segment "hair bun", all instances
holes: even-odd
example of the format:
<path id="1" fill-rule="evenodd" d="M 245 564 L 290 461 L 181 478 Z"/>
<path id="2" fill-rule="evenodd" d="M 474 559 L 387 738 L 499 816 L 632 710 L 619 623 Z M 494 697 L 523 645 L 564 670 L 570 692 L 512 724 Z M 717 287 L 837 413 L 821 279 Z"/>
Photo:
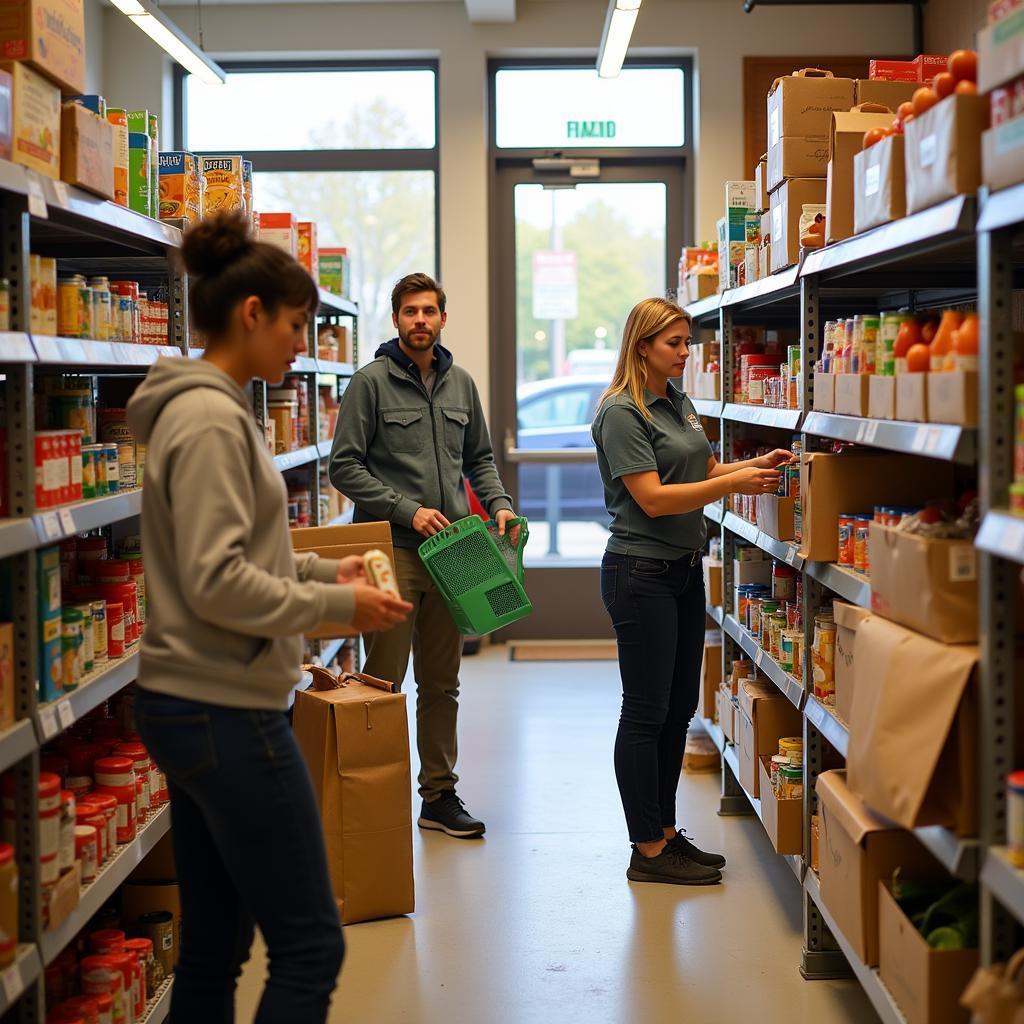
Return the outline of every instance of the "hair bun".
<path id="1" fill-rule="evenodd" d="M 184 236 L 181 253 L 186 273 L 197 277 L 214 276 L 249 252 L 253 245 L 248 222 L 244 215 L 236 211 L 220 211 L 187 230 Z"/>

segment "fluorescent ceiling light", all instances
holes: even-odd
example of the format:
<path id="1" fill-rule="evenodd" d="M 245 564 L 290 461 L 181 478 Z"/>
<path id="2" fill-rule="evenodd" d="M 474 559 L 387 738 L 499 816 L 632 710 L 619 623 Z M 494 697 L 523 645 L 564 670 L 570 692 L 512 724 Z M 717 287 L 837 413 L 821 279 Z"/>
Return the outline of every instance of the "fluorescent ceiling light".
<path id="1" fill-rule="evenodd" d="M 123 13 L 181 66 L 206 84 L 224 84 L 226 75 L 222 68 L 207 56 L 196 44 L 177 28 L 163 12 L 148 0 L 112 0 L 115 6 Z"/>
<path id="2" fill-rule="evenodd" d="M 610 0 L 598 58 L 598 75 L 603 78 L 616 78 L 620 73 L 623 65 L 642 0 Z"/>

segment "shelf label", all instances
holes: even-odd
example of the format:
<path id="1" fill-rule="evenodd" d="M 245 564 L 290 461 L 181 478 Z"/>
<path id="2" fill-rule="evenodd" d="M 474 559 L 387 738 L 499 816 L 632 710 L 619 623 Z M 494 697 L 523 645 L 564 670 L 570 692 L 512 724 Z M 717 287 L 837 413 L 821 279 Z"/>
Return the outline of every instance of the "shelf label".
<path id="1" fill-rule="evenodd" d="M 1003 552 L 1014 558 L 1020 558 L 1024 552 L 1024 522 L 1018 523 L 1009 523 L 1004 527 L 1000 546 Z"/>
<path id="2" fill-rule="evenodd" d="M 912 450 L 919 453 L 924 452 L 928 437 L 929 432 L 927 426 L 921 426 L 916 430 L 912 444 Z"/>
<path id="3" fill-rule="evenodd" d="M 817 700 L 813 700 L 808 703 L 807 710 L 807 716 L 812 725 L 820 731 L 825 719 L 825 710 Z"/>
<path id="4" fill-rule="evenodd" d="M 0 978 L 8 1008 L 21 996 L 25 988 L 21 971 L 21 964 L 16 962 L 1 973 Z"/>
<path id="5" fill-rule="evenodd" d="M 855 438 L 856 443 L 864 443 L 867 434 L 868 426 L 868 421 L 861 421 L 858 427 Z"/>
<path id="6" fill-rule="evenodd" d="M 52 185 L 55 195 L 57 205 L 64 209 L 70 209 L 70 198 L 67 184 L 62 181 L 53 181 Z"/>
<path id="7" fill-rule="evenodd" d="M 72 513 L 70 509 L 66 508 L 60 511 L 59 516 L 60 525 L 66 534 L 74 534 L 76 531 L 76 525 Z"/>
<path id="8" fill-rule="evenodd" d="M 59 729 L 57 715 L 57 709 L 52 705 L 40 709 L 39 716 L 40 723 L 45 741 L 51 739 L 58 733 Z"/>
<path id="9" fill-rule="evenodd" d="M 70 700 L 62 700 L 58 705 L 58 715 L 61 728 L 66 729 L 75 723 L 75 715 Z"/>
<path id="10" fill-rule="evenodd" d="M 878 434 L 880 423 L 878 420 L 871 420 L 868 424 L 868 428 L 865 434 L 865 443 L 869 444 L 874 444 Z"/>
<path id="11" fill-rule="evenodd" d="M 931 454 L 937 453 L 941 445 L 943 433 L 940 428 L 933 428 L 928 431 L 928 438 L 926 446 L 926 451 Z"/>
<path id="12" fill-rule="evenodd" d="M 761 670 L 766 660 L 766 654 L 764 650 L 759 648 L 755 658 L 755 664 L 758 669 Z"/>
<path id="13" fill-rule="evenodd" d="M 30 215 L 43 219 L 48 219 L 48 210 L 42 181 L 32 172 L 27 172 L 28 200 L 29 211 Z"/>
<path id="14" fill-rule="evenodd" d="M 60 520 L 57 512 L 46 512 L 36 517 L 35 521 L 36 525 L 37 535 L 42 542 L 46 542 L 56 540 L 60 538 L 62 534 Z"/>

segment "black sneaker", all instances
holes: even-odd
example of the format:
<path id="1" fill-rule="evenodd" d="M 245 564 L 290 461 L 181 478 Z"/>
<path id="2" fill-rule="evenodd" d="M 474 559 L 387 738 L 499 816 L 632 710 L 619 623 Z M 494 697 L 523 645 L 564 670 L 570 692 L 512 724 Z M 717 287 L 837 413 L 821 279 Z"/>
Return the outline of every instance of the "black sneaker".
<path id="1" fill-rule="evenodd" d="M 669 840 L 669 844 L 675 846 L 682 851 L 687 858 L 702 866 L 719 870 L 723 869 L 726 865 L 726 858 L 719 854 L 704 852 L 697 847 L 681 832 L 677 832 L 674 838 Z"/>
<path id="2" fill-rule="evenodd" d="M 696 863 L 685 855 L 679 846 L 671 842 L 666 845 L 661 854 L 652 858 L 647 858 L 634 846 L 631 861 L 626 874 L 630 881 L 699 886 L 718 884 L 722 879 L 722 874 L 716 869 L 706 867 Z"/>
<path id="3" fill-rule="evenodd" d="M 418 824 L 421 828 L 440 831 L 452 837 L 465 839 L 478 838 L 485 834 L 485 823 L 474 818 L 465 810 L 465 806 L 454 790 L 445 791 L 435 802 L 423 802 Z"/>

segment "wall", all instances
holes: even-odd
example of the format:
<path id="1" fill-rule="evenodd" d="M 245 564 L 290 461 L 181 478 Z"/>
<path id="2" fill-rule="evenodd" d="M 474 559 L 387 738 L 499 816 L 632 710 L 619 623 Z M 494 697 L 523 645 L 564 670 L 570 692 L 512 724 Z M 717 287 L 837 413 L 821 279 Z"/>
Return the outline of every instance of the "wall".
<path id="1" fill-rule="evenodd" d="M 976 32 L 985 26 L 987 20 L 988 0 L 929 0 L 925 7 L 924 38 L 927 51 L 936 54 L 947 54 L 958 48 L 975 48 Z"/>
<path id="2" fill-rule="evenodd" d="M 86 94 L 101 94 L 105 73 L 105 39 L 106 23 L 104 15 L 106 6 L 103 0 L 85 0 L 85 26 L 87 61 L 86 76 Z"/>
<path id="3" fill-rule="evenodd" d="M 462 3 L 358 4 L 275 4 L 263 6 L 203 6 L 204 33 L 207 51 L 222 58 L 257 55 L 278 57 L 374 55 L 395 57 L 403 51 L 440 56 L 441 244 L 442 276 L 451 299 L 453 317 L 446 338 L 479 382 L 487 381 L 488 357 L 488 163 L 486 107 L 488 57 L 543 53 L 567 55 L 594 52 L 600 38 L 606 6 L 603 0 L 519 0 L 515 25 L 470 25 Z M 752 169 L 742 167 L 742 56 L 763 54 L 808 55 L 825 51 L 882 56 L 910 50 L 911 15 L 903 6 L 815 8 L 779 7 L 743 14 L 742 0 L 649 0 L 642 8 L 633 41 L 637 53 L 693 53 L 699 77 L 696 171 L 697 226 L 700 237 L 711 238 L 722 207 L 722 181 L 750 176 Z M 168 125 L 171 113 L 165 63 L 150 42 L 113 9 L 106 14 L 107 40 L 104 85 L 109 98 L 162 111 Z M 164 7 L 190 33 L 195 33 L 195 8 Z"/>

